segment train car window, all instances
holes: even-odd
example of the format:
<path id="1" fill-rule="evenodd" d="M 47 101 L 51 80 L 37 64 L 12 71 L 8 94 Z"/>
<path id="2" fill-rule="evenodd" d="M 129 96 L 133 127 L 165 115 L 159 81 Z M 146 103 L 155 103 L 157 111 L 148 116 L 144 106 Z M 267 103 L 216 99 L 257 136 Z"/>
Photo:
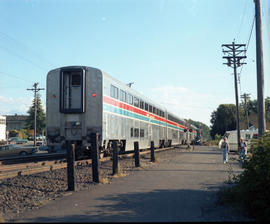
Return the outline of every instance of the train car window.
<path id="1" fill-rule="evenodd" d="M 149 104 L 145 103 L 145 110 L 148 111 L 148 105 Z"/>
<path id="2" fill-rule="evenodd" d="M 156 109 L 157 108 L 153 107 L 153 113 L 156 114 Z"/>
<path id="3" fill-rule="evenodd" d="M 130 137 L 133 137 L 133 128 L 131 128 L 130 131 Z"/>
<path id="4" fill-rule="evenodd" d="M 143 109 L 144 109 L 144 101 L 140 100 L 140 108 Z"/>
<path id="5" fill-rule="evenodd" d="M 161 111 L 161 116 L 164 117 L 165 117 L 164 112 L 165 111 Z"/>
<path id="6" fill-rule="evenodd" d="M 80 86 L 81 84 L 81 78 L 80 74 L 75 74 L 73 75 L 72 76 L 72 86 Z"/>
<path id="7" fill-rule="evenodd" d="M 149 112 L 153 113 L 152 112 L 153 108 L 152 105 L 149 105 Z"/>
<path id="8" fill-rule="evenodd" d="M 160 116 L 160 111 L 161 110 L 157 109 L 157 115 Z"/>
<path id="9" fill-rule="evenodd" d="M 130 94 L 128 94 L 128 103 L 132 105 L 133 105 L 133 96 Z"/>
<path id="10" fill-rule="evenodd" d="M 136 128 L 134 130 L 134 137 L 139 137 L 139 130 L 140 129 Z"/>
<path id="11" fill-rule="evenodd" d="M 118 90 L 119 92 L 118 88 L 112 85 L 111 84 L 110 91 L 110 96 L 116 99 L 118 99 Z"/>
<path id="12" fill-rule="evenodd" d="M 134 98 L 134 106 L 139 107 L 139 99 L 135 97 Z"/>
<path id="13" fill-rule="evenodd" d="M 144 135 L 144 129 L 140 129 L 140 137 L 142 137 L 143 139 Z"/>
<path id="14" fill-rule="evenodd" d="M 120 100 L 124 102 L 127 102 L 127 95 L 125 91 L 121 90 L 120 91 Z"/>

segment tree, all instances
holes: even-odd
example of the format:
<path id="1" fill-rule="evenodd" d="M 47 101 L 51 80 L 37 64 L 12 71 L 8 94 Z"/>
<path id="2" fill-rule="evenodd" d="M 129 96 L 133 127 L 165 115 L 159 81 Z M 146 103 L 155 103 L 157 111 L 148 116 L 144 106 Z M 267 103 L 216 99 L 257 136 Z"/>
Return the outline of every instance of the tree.
<path id="1" fill-rule="evenodd" d="M 211 126 L 210 134 L 212 138 L 213 139 L 214 139 L 216 134 L 223 136 L 227 130 L 235 130 L 236 128 L 236 106 L 233 104 L 222 104 L 217 108 L 218 109 L 211 114 L 211 119 L 210 121 L 212 125 Z"/>
<path id="2" fill-rule="evenodd" d="M 37 134 L 41 135 L 45 128 L 45 113 L 43 109 L 41 99 L 39 94 L 37 94 L 37 111 L 36 126 Z M 33 131 L 34 127 L 35 109 L 34 104 L 35 106 L 35 99 L 33 99 L 33 103 L 32 105 L 27 112 L 29 115 L 26 122 L 26 128 L 28 129 L 32 129 Z"/>
<path id="3" fill-rule="evenodd" d="M 202 136 L 201 136 L 203 140 L 209 140 L 210 138 L 210 128 L 205 124 L 201 122 L 192 120 L 190 119 L 189 118 L 186 122 L 188 123 L 186 124 L 191 124 L 195 126 L 199 129 L 200 129 L 201 133 Z"/>

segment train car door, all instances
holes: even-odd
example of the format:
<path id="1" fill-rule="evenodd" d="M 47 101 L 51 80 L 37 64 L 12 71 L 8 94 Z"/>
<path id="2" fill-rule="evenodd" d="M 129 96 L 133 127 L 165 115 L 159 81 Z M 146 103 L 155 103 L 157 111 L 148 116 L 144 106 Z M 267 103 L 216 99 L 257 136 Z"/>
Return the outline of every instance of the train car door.
<path id="1" fill-rule="evenodd" d="M 81 113 L 85 112 L 85 86 L 84 82 L 85 78 L 85 73 L 83 69 L 69 69 L 67 70 L 62 70 L 61 75 L 61 83 L 60 85 L 61 93 L 60 111 L 64 113 Z"/>

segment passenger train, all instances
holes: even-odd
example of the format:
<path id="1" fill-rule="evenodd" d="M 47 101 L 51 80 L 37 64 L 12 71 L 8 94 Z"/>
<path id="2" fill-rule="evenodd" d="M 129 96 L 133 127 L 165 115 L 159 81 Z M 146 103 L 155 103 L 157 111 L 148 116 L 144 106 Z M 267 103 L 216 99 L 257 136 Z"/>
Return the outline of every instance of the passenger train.
<path id="1" fill-rule="evenodd" d="M 152 140 L 155 147 L 165 147 L 193 141 L 197 135 L 197 127 L 186 125 L 184 120 L 179 118 L 167 110 L 165 107 L 158 104 L 146 97 L 127 85 L 121 82 L 99 69 L 85 66 L 69 66 L 51 70 L 47 75 L 46 114 L 46 125 L 47 143 L 50 148 L 61 145 L 64 146 L 67 141 L 72 141 L 76 146 L 75 151 L 77 159 L 91 154 L 91 146 L 90 137 L 91 133 L 99 133 L 100 156 L 110 155 L 112 151 L 112 140 L 118 140 L 120 148 L 120 153 L 122 153 L 134 150 L 134 142 L 138 140 L 140 149 L 149 148 Z"/>

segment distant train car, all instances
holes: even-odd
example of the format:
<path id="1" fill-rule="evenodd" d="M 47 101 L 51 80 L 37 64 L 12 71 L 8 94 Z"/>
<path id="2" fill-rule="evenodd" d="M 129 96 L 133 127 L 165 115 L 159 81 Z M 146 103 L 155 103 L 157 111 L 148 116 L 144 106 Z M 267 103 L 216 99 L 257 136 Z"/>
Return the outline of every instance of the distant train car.
<path id="1" fill-rule="evenodd" d="M 83 66 L 71 66 L 55 69 L 49 72 L 47 76 L 46 114 L 47 142 L 48 146 L 52 148 L 58 145 L 65 145 L 66 141 L 72 141 L 76 146 L 75 152 L 77 159 L 91 153 L 91 146 L 90 137 L 91 133 L 99 133 L 100 153 L 101 157 L 105 154 L 111 154 L 112 140 L 119 140 L 120 152 L 124 152 L 133 150 L 134 142 L 138 140 L 140 148 L 150 148 L 150 141 L 154 141 L 155 147 L 164 147 L 179 144 L 194 139 L 195 127 L 188 134 L 183 131 L 192 127 L 186 127 L 185 121 L 167 111 L 165 107 L 159 105 L 128 86 L 100 70 L 95 68 Z"/>

